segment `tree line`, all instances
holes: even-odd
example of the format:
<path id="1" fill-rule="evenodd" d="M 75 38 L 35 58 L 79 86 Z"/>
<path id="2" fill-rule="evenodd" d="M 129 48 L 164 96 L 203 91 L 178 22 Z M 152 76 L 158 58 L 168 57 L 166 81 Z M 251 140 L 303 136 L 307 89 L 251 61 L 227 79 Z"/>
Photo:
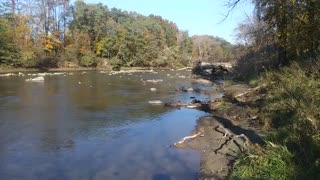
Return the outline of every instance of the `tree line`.
<path id="1" fill-rule="evenodd" d="M 255 6 L 254 15 L 253 17 L 248 17 L 247 21 L 239 25 L 237 29 L 238 33 L 238 36 L 246 46 L 242 46 L 238 52 L 240 70 L 243 75 L 247 78 L 265 70 L 287 66 L 294 62 L 298 62 L 313 61 L 318 59 L 319 55 L 320 36 L 318 36 L 320 29 L 320 1 L 314 0 L 254 0 L 253 2 Z M 230 0 L 230 9 L 234 8 L 237 3 L 242 2 L 239 0 Z"/>
<path id="2" fill-rule="evenodd" d="M 193 60 L 226 61 L 234 57 L 232 53 L 233 46 L 221 38 L 217 38 L 206 36 L 195 36 L 191 38 L 187 31 L 183 31 L 179 30 L 176 24 L 161 17 L 154 15 L 144 16 L 135 12 L 129 12 L 114 8 L 109 9 L 106 5 L 100 4 L 88 4 L 81 0 L 78 0 L 72 3 L 68 0 L 5 0 L 0 6 L 0 65 L 14 67 L 34 67 L 43 68 L 58 67 L 74 67 L 78 66 L 91 67 L 110 65 L 117 67 L 123 66 L 156 67 L 179 67 L 191 65 Z"/>
<path id="3" fill-rule="evenodd" d="M 25 67 L 43 67 L 76 66 L 94 67 L 105 64 L 110 64 L 116 66 L 143 66 L 162 67 L 185 66 L 191 63 L 192 49 L 192 42 L 187 31 L 180 31 L 175 23 L 166 20 L 159 16 L 152 15 L 144 16 L 134 12 L 129 12 L 114 8 L 109 9 L 108 7 L 102 4 L 88 4 L 81 0 L 76 1 L 73 5 L 69 0 L 25 0 L 21 1 L 13 0 L 8 0 L 0 5 L 0 63 L 2 66 Z"/>

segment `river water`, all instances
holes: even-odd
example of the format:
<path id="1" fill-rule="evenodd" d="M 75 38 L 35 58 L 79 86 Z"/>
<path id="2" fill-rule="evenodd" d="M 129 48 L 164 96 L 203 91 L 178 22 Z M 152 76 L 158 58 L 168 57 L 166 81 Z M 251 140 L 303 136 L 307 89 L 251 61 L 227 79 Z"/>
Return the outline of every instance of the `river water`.
<path id="1" fill-rule="evenodd" d="M 26 82 L 26 78 L 35 77 L 30 75 L 22 76 L 0 77 L 0 179 L 8 180 L 13 179 L 73 179 L 77 180 L 86 179 L 145 179 L 158 180 L 181 179 L 197 179 L 199 170 L 200 157 L 197 152 L 190 150 L 183 150 L 170 147 L 170 145 L 187 135 L 194 129 L 197 119 L 206 113 L 191 109 L 174 109 L 165 107 L 161 105 L 152 105 L 147 102 L 151 100 L 190 102 L 190 96 L 202 100 L 216 97 L 206 92 L 213 87 L 203 87 L 182 76 L 188 76 L 190 72 L 178 72 L 140 73 L 111 75 L 95 71 L 66 73 L 63 75 L 45 76 L 45 82 Z M 191 87 L 203 89 L 197 93 L 188 93 L 176 91 L 179 87 Z M 148 79 L 162 79 L 163 82 L 154 83 L 142 82 Z M 156 92 L 151 92 L 149 88 L 157 88 Z"/>

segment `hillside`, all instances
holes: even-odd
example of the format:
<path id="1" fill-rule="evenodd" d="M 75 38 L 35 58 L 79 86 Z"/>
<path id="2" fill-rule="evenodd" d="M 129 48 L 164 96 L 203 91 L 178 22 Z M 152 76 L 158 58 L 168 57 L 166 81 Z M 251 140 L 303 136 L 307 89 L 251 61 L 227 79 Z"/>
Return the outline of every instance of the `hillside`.
<path id="1" fill-rule="evenodd" d="M 235 48 L 232 44 L 221 38 L 206 35 L 202 35 L 200 36 L 196 35 L 192 37 L 193 46 L 192 51 L 193 56 L 193 60 L 200 60 L 210 62 L 222 62 L 233 61 L 235 56 Z"/>

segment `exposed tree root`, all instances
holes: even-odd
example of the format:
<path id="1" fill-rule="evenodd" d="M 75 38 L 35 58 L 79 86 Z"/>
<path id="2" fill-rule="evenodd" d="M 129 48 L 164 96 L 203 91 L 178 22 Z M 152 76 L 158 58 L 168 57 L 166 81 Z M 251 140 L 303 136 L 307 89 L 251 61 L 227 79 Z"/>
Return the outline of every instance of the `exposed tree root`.
<path id="1" fill-rule="evenodd" d="M 215 154 L 217 154 L 219 150 L 220 150 L 226 145 L 227 146 L 232 139 L 232 137 L 230 137 L 223 143 L 222 143 L 220 147 L 214 150 Z"/>
<path id="2" fill-rule="evenodd" d="M 219 139 L 219 143 L 220 141 L 221 140 L 227 138 L 220 146 L 220 147 L 214 150 L 214 153 L 217 154 L 219 150 L 223 149 L 223 148 L 228 146 L 231 140 L 239 148 L 240 152 L 243 152 L 248 146 L 250 142 L 250 141 L 247 136 L 243 134 L 237 135 L 233 135 L 225 128 L 221 126 L 216 126 L 214 129 L 218 132 L 223 134 L 223 137 Z M 222 131 L 218 129 L 219 127 L 223 129 L 223 131 Z M 240 141 L 241 141 L 241 143 L 237 142 Z M 241 145 L 242 144 L 244 145 Z"/>

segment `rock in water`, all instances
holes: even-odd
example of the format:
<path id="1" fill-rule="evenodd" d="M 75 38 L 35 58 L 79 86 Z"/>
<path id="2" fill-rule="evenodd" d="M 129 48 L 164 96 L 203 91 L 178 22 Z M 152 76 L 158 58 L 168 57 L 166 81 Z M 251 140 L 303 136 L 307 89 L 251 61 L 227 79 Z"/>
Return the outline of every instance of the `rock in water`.
<path id="1" fill-rule="evenodd" d="M 146 82 L 154 83 L 163 82 L 163 80 L 161 79 L 153 79 L 151 80 L 146 80 Z"/>
<path id="2" fill-rule="evenodd" d="M 12 76 L 16 75 L 12 73 L 8 73 L 6 74 L 0 74 L 0 77 L 6 77 Z"/>
<path id="3" fill-rule="evenodd" d="M 155 88 L 150 88 L 150 91 L 154 92 L 158 90 Z"/>
<path id="4" fill-rule="evenodd" d="M 186 108 L 194 109 L 199 107 L 199 105 L 196 104 L 186 105 Z M 201 105 L 200 106 L 201 106 Z"/>
<path id="5" fill-rule="evenodd" d="M 148 103 L 153 104 L 162 104 L 163 102 L 159 100 L 150 100 L 152 101 L 148 101 Z"/>
<path id="6" fill-rule="evenodd" d="M 180 102 L 182 101 L 178 101 L 176 102 L 169 102 L 165 103 L 165 106 L 168 107 L 173 107 L 177 108 L 178 107 L 179 108 L 183 106 L 184 105 Z"/>
<path id="7" fill-rule="evenodd" d="M 55 72 L 57 73 L 53 73 L 53 75 L 64 75 L 66 73 L 60 72 Z"/>
<path id="8" fill-rule="evenodd" d="M 31 78 L 26 80 L 26 81 L 37 82 L 44 82 L 44 77 L 40 76 L 41 77 Z"/>
<path id="9" fill-rule="evenodd" d="M 188 92 L 193 92 L 195 90 L 192 88 L 193 87 L 187 89 Z"/>
<path id="10" fill-rule="evenodd" d="M 196 79 L 195 82 L 199 84 L 211 86 L 213 84 L 212 81 L 206 79 L 198 78 L 200 79 Z"/>
<path id="11" fill-rule="evenodd" d="M 192 71 L 193 74 L 211 78 L 218 79 L 224 77 L 232 72 L 232 64 L 228 63 L 209 63 L 198 61 L 193 68 Z"/>

